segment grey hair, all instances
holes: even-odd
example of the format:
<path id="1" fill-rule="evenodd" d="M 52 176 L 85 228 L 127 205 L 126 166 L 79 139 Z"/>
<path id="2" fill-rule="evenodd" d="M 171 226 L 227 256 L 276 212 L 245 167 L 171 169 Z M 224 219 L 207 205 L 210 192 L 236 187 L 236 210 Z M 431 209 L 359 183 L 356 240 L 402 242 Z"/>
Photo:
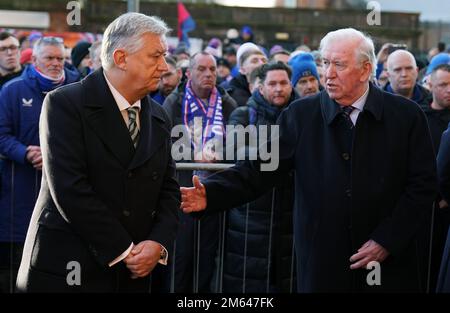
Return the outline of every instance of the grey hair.
<path id="1" fill-rule="evenodd" d="M 217 64 L 216 60 L 212 54 L 208 52 L 204 51 L 199 51 L 192 56 L 189 61 L 189 70 L 192 70 L 195 66 L 197 63 L 197 57 L 198 55 L 209 56 L 213 59 L 215 64 Z"/>
<path id="2" fill-rule="evenodd" d="M 39 56 L 41 53 L 43 47 L 46 46 L 55 46 L 60 48 L 64 54 L 65 49 L 63 41 L 61 38 L 51 37 L 42 37 L 36 41 L 33 47 L 32 55 L 35 56 Z"/>
<path id="3" fill-rule="evenodd" d="M 104 33 L 101 51 L 101 61 L 104 68 L 108 69 L 112 68 L 114 64 L 113 55 L 114 51 L 121 48 L 126 50 L 131 53 L 138 51 L 143 44 L 141 36 L 147 32 L 162 36 L 165 36 L 170 30 L 164 21 L 155 16 L 148 16 L 140 13 L 130 12 L 122 15 L 115 19 L 107 28 Z"/>
<path id="4" fill-rule="evenodd" d="M 322 55 L 325 48 L 331 42 L 344 42 L 350 39 L 360 41 L 358 47 L 356 51 L 358 60 L 361 62 L 368 61 L 372 66 L 372 73 L 374 76 L 377 66 L 374 44 L 371 38 L 367 35 L 353 28 L 345 28 L 330 32 L 321 40 L 319 50 Z"/>

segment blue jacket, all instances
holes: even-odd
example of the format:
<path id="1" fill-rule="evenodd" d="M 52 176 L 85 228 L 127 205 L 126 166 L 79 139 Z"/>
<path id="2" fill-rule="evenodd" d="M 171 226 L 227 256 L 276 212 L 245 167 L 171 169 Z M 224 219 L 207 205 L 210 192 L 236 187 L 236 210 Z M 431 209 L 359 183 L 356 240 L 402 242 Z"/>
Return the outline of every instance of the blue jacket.
<path id="1" fill-rule="evenodd" d="M 26 160 L 26 147 L 30 145 L 39 146 L 39 119 L 44 96 L 39 87 L 35 74 L 27 67 L 21 76 L 4 85 L 0 94 L 0 153 L 5 157 L 1 174 L 0 213 L 0 242 L 23 242 L 25 237 L 31 215 L 40 186 L 41 176 L 41 171 L 36 171 Z M 78 80 L 79 74 L 65 69 L 66 80 L 64 84 L 72 83 Z"/>

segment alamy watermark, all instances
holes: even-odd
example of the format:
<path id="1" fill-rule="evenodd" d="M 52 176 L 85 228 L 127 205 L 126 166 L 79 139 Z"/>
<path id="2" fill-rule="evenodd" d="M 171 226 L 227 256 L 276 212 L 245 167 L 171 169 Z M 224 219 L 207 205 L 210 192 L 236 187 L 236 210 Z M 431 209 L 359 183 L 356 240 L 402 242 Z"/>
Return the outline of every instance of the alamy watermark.
<path id="1" fill-rule="evenodd" d="M 226 132 L 225 136 L 226 140 L 220 136 L 205 141 L 205 134 L 212 132 L 217 125 L 212 125 L 210 129 L 204 129 L 201 117 L 195 117 L 190 129 L 188 130 L 185 125 L 177 125 L 173 127 L 171 134 L 172 138 L 179 138 L 172 144 L 172 158 L 176 161 L 197 161 L 201 162 L 222 161 L 261 160 L 261 171 L 275 171 L 279 165 L 279 125 L 249 125 L 245 127 L 241 125 L 226 125 Z M 216 128 L 216 133 L 221 134 L 220 130 Z"/>
<path id="2" fill-rule="evenodd" d="M 371 26 L 380 26 L 381 24 L 381 6 L 379 2 L 375 1 L 371 1 L 367 3 L 367 9 L 372 11 L 367 15 L 367 16 L 366 20 L 368 25 Z"/>
<path id="3" fill-rule="evenodd" d="M 79 262 L 75 261 L 71 261 L 67 263 L 66 268 L 69 271 L 66 277 L 66 283 L 70 286 L 80 286 L 81 284 L 81 266 Z"/>
<path id="4" fill-rule="evenodd" d="M 366 281 L 369 286 L 372 286 L 377 285 L 377 286 L 381 285 L 381 266 L 379 262 L 375 261 L 372 261 L 367 264 L 366 269 L 371 270 L 367 275 L 366 277 Z"/>
<path id="5" fill-rule="evenodd" d="M 78 1 L 71 1 L 67 3 L 66 9 L 71 11 L 67 14 L 66 21 L 69 26 L 77 25 L 81 25 L 81 3 Z"/>

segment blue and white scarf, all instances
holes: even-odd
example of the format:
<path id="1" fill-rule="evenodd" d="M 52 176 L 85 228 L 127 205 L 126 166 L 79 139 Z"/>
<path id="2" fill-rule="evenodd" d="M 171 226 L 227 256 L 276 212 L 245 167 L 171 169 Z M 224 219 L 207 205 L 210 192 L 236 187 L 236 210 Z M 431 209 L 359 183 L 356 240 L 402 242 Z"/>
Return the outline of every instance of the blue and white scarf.
<path id="1" fill-rule="evenodd" d="M 63 69 L 61 76 L 55 79 L 44 74 L 37 68 L 33 65 L 30 65 L 31 69 L 31 70 L 37 79 L 40 90 L 45 94 L 63 85 L 65 81 L 65 73 Z"/>
<path id="2" fill-rule="evenodd" d="M 189 80 L 186 85 L 182 106 L 183 114 L 183 121 L 190 137 L 191 144 L 194 151 L 200 151 L 205 152 L 208 147 L 214 147 L 213 141 L 218 140 L 223 144 L 223 141 L 225 137 L 225 127 L 223 122 L 222 105 L 222 99 L 216 87 L 211 92 L 209 99 L 208 104 L 203 103 L 201 99 L 196 96 L 191 87 L 191 81 Z M 201 129 L 196 125 L 198 129 L 194 129 L 194 119 L 199 117 L 202 119 Z"/>

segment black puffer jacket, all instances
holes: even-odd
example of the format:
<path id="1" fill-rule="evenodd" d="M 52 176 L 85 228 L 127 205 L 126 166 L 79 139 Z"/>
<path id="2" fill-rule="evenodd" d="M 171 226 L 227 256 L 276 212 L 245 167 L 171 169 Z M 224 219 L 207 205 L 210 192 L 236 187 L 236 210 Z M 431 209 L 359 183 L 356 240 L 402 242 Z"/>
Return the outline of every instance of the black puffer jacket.
<path id="1" fill-rule="evenodd" d="M 418 84 L 416 83 L 414 87 L 413 95 L 411 99 L 409 99 L 415 102 L 420 106 L 422 107 L 426 107 L 430 105 L 433 100 L 432 94 L 426 89 Z M 391 93 L 395 94 L 390 84 L 391 83 L 387 83 L 383 90 Z"/>
<path id="2" fill-rule="evenodd" d="M 436 155 L 439 150 L 442 133 L 446 130 L 449 124 L 450 120 L 450 109 L 437 110 L 433 109 L 430 105 L 422 105 L 421 107 L 425 114 L 427 118 L 433 143 Z"/>
<path id="3" fill-rule="evenodd" d="M 223 292 L 254 292 L 258 293 L 271 292 L 290 292 L 295 291 L 295 263 L 293 249 L 293 218 L 292 214 L 294 197 L 293 182 L 293 173 L 290 173 L 282 184 L 258 199 L 244 206 L 235 208 L 228 211 L 228 223 L 224 262 Z M 274 125 L 282 110 L 267 103 L 259 92 L 255 92 L 248 102 L 247 106 L 237 108 L 230 117 L 229 123 L 235 125 Z M 292 101 L 299 97 L 293 92 Z"/>

